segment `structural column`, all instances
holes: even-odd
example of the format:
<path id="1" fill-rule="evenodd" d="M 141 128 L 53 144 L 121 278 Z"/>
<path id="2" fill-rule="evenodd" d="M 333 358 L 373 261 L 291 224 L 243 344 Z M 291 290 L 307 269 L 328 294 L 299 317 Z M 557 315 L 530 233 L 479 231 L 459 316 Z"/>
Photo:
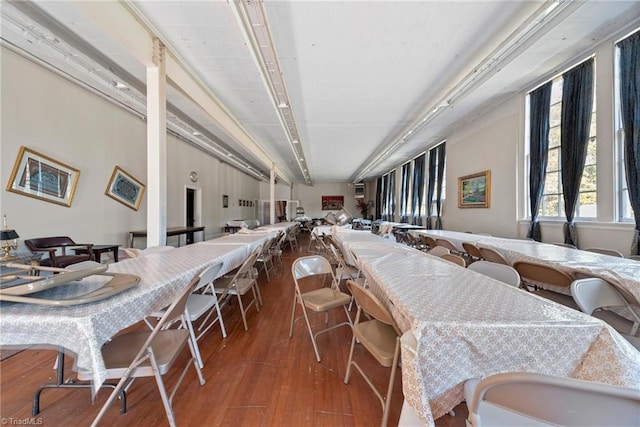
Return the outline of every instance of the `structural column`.
<path id="1" fill-rule="evenodd" d="M 277 223 L 275 216 L 275 181 L 276 175 L 273 163 L 270 172 L 270 223 L 273 224 Z"/>
<path id="2" fill-rule="evenodd" d="M 153 65 L 148 67 L 146 72 L 147 86 L 147 221 L 147 247 L 166 245 L 167 167 L 166 114 L 166 85 L 165 52 L 164 45 L 155 37 L 153 43 Z"/>

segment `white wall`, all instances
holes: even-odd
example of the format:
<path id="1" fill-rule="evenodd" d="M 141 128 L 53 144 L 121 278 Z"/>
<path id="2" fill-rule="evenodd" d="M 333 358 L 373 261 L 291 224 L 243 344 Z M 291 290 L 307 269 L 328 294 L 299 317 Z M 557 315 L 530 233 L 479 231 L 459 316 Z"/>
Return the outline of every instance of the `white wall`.
<path id="1" fill-rule="evenodd" d="M 293 187 L 293 198 L 300 201 L 300 205 L 305 209 L 305 214 L 310 217 L 315 218 L 324 218 L 330 211 L 322 211 L 321 196 L 344 196 L 344 206 L 346 210 L 350 212 L 353 217 L 360 217 L 360 212 L 356 207 L 355 190 L 353 184 L 343 183 L 316 183 L 312 186 L 297 183 Z"/>
<path id="2" fill-rule="evenodd" d="M 106 196 L 104 192 L 114 167 L 118 165 L 141 181 L 146 183 L 146 125 L 144 121 L 101 98 L 3 48 L 1 52 L 1 83 L 2 127 L 0 133 L 0 174 L 2 181 L 0 200 L 0 212 L 8 216 L 9 226 L 18 232 L 21 240 L 35 237 L 67 235 L 80 242 L 128 244 L 128 231 L 146 228 L 146 196 L 137 212 Z M 168 136 L 168 153 L 167 226 L 185 225 L 185 186 L 200 188 L 202 196 L 202 214 L 198 224 L 205 225 L 207 238 L 217 235 L 227 220 L 239 217 L 254 217 L 252 208 L 237 206 L 237 199 L 254 200 L 260 195 L 258 181 L 236 170 L 175 137 Z M 6 191 L 6 187 L 20 147 L 24 146 L 81 170 L 79 181 L 71 207 L 65 207 Z M 222 194 L 229 194 L 230 204 L 229 209 L 222 209 Z M 195 184 L 189 181 L 189 171 L 197 171 L 200 179 Z M 170 238 L 169 243 L 175 243 L 175 238 Z"/>
<path id="3" fill-rule="evenodd" d="M 507 237 L 518 237 L 516 196 L 517 192 L 517 183 L 515 178 L 518 168 L 518 148 L 521 144 L 522 138 L 520 127 L 522 113 L 520 107 L 519 97 L 513 97 L 472 123 L 467 128 L 448 137 L 446 144 L 446 199 L 443 210 L 443 225 L 445 229 L 487 233 Z M 491 171 L 491 191 L 489 208 L 458 208 L 458 177 L 474 174 L 486 170 Z"/>

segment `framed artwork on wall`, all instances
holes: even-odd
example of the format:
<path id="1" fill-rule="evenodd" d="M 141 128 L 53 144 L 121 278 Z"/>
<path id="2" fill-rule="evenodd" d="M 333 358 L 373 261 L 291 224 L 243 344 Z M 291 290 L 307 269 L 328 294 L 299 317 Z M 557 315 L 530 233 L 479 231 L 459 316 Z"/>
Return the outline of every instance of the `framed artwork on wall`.
<path id="1" fill-rule="evenodd" d="M 20 149 L 6 188 L 9 191 L 64 206 L 70 207 L 78 181 L 80 172 L 79 170 L 26 147 L 22 146 Z"/>
<path id="2" fill-rule="evenodd" d="M 344 196 L 321 196 L 321 202 L 322 210 L 341 210 L 344 206 Z"/>
<path id="3" fill-rule="evenodd" d="M 145 189 L 145 185 L 140 181 L 128 173 L 118 166 L 115 166 L 111 178 L 105 191 L 105 195 L 110 197 L 128 207 L 136 211 L 139 209 Z"/>
<path id="4" fill-rule="evenodd" d="M 482 208 L 486 208 L 490 207 L 490 198 L 491 176 L 490 171 L 484 171 L 482 172 L 458 178 L 458 208 L 471 208 L 475 207 Z"/>

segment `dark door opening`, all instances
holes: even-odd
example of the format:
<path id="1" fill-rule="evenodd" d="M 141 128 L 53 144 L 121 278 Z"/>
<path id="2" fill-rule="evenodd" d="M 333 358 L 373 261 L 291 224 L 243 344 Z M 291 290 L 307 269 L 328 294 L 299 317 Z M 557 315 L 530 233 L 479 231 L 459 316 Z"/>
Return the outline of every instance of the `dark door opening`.
<path id="1" fill-rule="evenodd" d="M 186 197 L 186 227 L 193 227 L 195 224 L 195 190 L 187 188 Z M 190 244 L 194 242 L 194 232 L 189 232 L 186 236 L 186 244 Z"/>

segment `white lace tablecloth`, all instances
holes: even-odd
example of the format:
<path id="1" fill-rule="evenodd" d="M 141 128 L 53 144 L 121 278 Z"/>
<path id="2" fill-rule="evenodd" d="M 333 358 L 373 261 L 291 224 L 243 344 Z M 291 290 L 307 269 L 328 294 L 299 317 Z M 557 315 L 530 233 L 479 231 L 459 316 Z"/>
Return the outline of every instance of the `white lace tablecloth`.
<path id="1" fill-rule="evenodd" d="M 640 389 L 640 353 L 610 327 L 599 320 L 424 253 L 394 248 L 394 244 L 376 246 L 366 242 L 342 242 L 343 245 L 354 253 L 372 291 L 389 308 L 402 331 L 410 331 L 416 339 L 415 354 L 403 348 L 402 355 L 403 390 L 405 398 L 426 425 L 433 425 L 435 419 L 445 414 L 463 400 L 463 384 L 467 379 L 509 371 L 528 371 L 597 381 Z"/>
<path id="2" fill-rule="evenodd" d="M 630 259 L 617 257 L 528 240 L 510 239 L 444 230 L 430 230 L 413 232 L 419 234 L 425 234 L 435 238 L 440 237 L 450 240 L 462 251 L 462 242 L 466 241 L 481 246 L 489 247 L 498 251 L 512 264 L 518 261 L 527 261 L 548 264 L 568 273 L 580 272 L 602 278 L 614 284 L 624 288 L 640 300 L 640 262 Z M 554 288 L 552 290 L 570 295 L 570 290 L 566 288 Z"/>
<path id="3" fill-rule="evenodd" d="M 137 286 L 106 299 L 93 303 L 64 307 L 4 302 L 0 303 L 0 346 L 49 348 L 57 350 L 61 347 L 75 358 L 74 369 L 90 371 L 94 380 L 93 391 L 97 391 L 107 376 L 101 353 L 101 346 L 119 331 L 140 321 L 150 313 L 163 308 L 176 298 L 193 277 L 207 267 L 219 263 L 223 264 L 220 276 L 241 265 L 249 255 L 251 245 L 245 242 L 216 244 L 215 239 L 182 247 L 171 251 L 155 253 L 110 264 L 108 272 L 135 274 L 142 279 Z M 93 290 L 105 281 L 104 277 L 94 276 L 75 283 L 39 293 L 41 298 L 68 298 Z"/>
<path id="4" fill-rule="evenodd" d="M 284 222 L 272 224 L 266 224 L 256 229 L 255 231 L 274 231 L 278 232 L 279 231 L 288 232 L 290 228 L 291 228 L 299 224 L 299 223 L 294 221 L 292 222 Z"/>

